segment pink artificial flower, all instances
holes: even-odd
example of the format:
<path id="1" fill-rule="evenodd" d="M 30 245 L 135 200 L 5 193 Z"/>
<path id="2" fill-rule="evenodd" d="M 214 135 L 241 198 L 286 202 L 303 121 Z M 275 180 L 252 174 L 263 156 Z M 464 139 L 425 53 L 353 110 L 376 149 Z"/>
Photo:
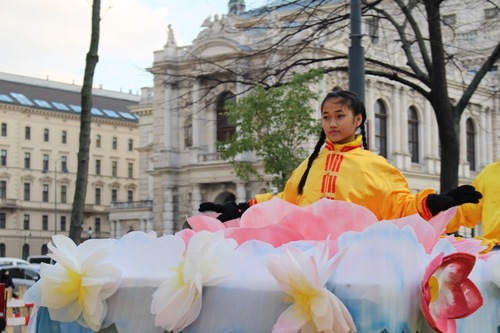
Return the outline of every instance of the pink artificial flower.
<path id="1" fill-rule="evenodd" d="M 211 216 L 205 215 L 199 215 L 188 217 L 188 221 L 194 232 L 182 232 L 178 234 L 187 242 L 194 233 L 204 230 L 213 232 L 223 231 L 226 238 L 234 238 L 239 245 L 248 240 L 260 240 L 277 247 L 290 242 L 299 240 L 322 241 L 329 237 L 331 242 L 337 240 L 340 235 L 347 231 L 362 231 L 368 226 L 377 222 L 375 215 L 367 209 L 352 203 L 336 200 L 322 199 L 305 207 L 294 205 L 276 197 L 269 201 L 252 206 L 242 216 L 240 221 L 234 220 L 223 223 Z"/>
<path id="2" fill-rule="evenodd" d="M 455 253 L 445 256 L 441 253 L 429 263 L 425 273 L 424 278 L 421 284 L 422 291 L 421 296 L 421 309 L 425 318 L 431 327 L 438 332 L 445 333 L 452 333 L 456 332 L 456 323 L 455 319 L 466 317 L 476 311 L 484 303 L 480 291 L 468 277 L 474 266 L 476 260 L 475 256 L 465 253 Z"/>

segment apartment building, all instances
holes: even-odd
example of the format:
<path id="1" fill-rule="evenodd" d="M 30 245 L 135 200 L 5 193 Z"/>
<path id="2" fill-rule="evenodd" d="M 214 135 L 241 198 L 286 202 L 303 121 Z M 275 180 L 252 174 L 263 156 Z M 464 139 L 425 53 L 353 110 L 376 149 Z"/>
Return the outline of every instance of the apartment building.
<path id="1" fill-rule="evenodd" d="M 29 255 L 45 254 L 52 235 L 69 233 L 72 204 L 74 196 L 79 144 L 81 101 L 80 86 L 0 73 L 0 256 L 25 257 Z M 113 232 L 109 217 L 115 210 L 112 205 L 119 207 L 138 200 L 138 176 L 139 172 L 138 151 L 138 116 L 130 112 L 130 107 L 138 104 L 140 96 L 94 88 L 92 114 L 89 174 L 84 215 L 82 239 L 90 237 L 109 237 Z"/>

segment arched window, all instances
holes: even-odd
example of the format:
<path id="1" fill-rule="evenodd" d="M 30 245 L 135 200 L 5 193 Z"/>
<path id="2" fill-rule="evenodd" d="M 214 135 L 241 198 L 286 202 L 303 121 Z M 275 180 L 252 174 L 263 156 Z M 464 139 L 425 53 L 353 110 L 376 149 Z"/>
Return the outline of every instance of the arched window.
<path id="1" fill-rule="evenodd" d="M 408 149 L 411 156 L 411 161 L 414 163 L 419 163 L 419 123 L 417 111 L 413 106 L 408 109 Z"/>
<path id="2" fill-rule="evenodd" d="M 26 260 L 30 254 L 30 248 L 29 244 L 24 244 L 22 248 L 22 259 Z"/>
<path id="3" fill-rule="evenodd" d="M 387 157 L 387 112 L 384 104 L 381 100 L 377 100 L 374 107 L 375 119 L 375 145 L 377 150 L 381 156 Z"/>
<path id="4" fill-rule="evenodd" d="M 184 126 L 184 139 L 185 147 L 191 147 L 193 144 L 193 129 L 192 116 L 188 116 L 185 121 Z"/>
<path id="5" fill-rule="evenodd" d="M 235 95 L 230 92 L 223 92 L 218 98 L 216 106 L 217 118 L 217 141 L 226 141 L 234 134 L 235 130 L 235 126 L 231 125 L 226 115 L 226 110 L 225 105 L 227 101 L 235 99 Z"/>
<path id="6" fill-rule="evenodd" d="M 229 192 L 224 192 L 217 195 L 217 196 L 214 201 L 215 203 L 219 203 L 222 204 L 229 201 L 233 201 L 233 203 L 236 199 L 235 195 L 233 193 Z"/>
<path id="7" fill-rule="evenodd" d="M 470 170 L 475 171 L 476 169 L 476 165 L 475 160 L 476 162 L 475 142 L 476 132 L 474 123 L 472 119 L 468 118 L 466 122 L 466 140 L 467 162 L 468 160 Z"/>
<path id="8" fill-rule="evenodd" d="M 41 254 L 43 255 L 47 255 L 48 253 L 48 246 L 45 244 L 43 244 L 41 248 Z"/>

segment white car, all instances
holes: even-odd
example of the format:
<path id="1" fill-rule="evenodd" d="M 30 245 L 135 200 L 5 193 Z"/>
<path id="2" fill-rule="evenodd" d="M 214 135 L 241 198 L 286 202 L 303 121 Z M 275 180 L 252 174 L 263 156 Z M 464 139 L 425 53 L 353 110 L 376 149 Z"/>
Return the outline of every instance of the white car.
<path id="1" fill-rule="evenodd" d="M 22 259 L 9 257 L 0 257 L 0 267 L 7 266 L 14 266 L 29 265 L 31 264 L 27 261 Z"/>
<path id="2" fill-rule="evenodd" d="M 20 286 L 25 286 L 28 288 L 32 286 L 36 282 L 40 279 L 39 271 L 39 267 L 35 265 L 29 265 L 8 266 L 0 266 L 0 277 L 4 271 L 9 271 L 9 274 L 13 282 L 15 287 L 13 292 L 18 292 Z"/>
<path id="3" fill-rule="evenodd" d="M 50 257 L 47 255 L 35 255 L 27 257 L 27 261 L 31 264 L 36 264 L 40 265 L 41 263 L 54 264 L 55 264 L 55 260 L 54 260 Z"/>

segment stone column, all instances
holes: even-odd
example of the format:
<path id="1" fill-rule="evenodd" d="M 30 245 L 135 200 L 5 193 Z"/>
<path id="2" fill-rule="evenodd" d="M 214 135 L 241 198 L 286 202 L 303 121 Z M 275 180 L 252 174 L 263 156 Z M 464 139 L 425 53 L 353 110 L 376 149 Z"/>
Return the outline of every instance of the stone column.
<path id="1" fill-rule="evenodd" d="M 423 150 L 424 154 L 424 159 L 426 166 L 427 172 L 431 174 L 435 174 L 434 154 L 433 143 L 433 139 L 435 136 L 435 132 L 433 127 L 432 118 L 432 111 L 428 102 L 424 98 L 423 105 L 423 118 L 422 123 L 424 130 L 426 134 L 423 138 L 424 140 Z"/>
<path id="2" fill-rule="evenodd" d="M 192 186 L 192 190 L 191 201 L 192 209 L 191 214 L 194 215 L 199 213 L 198 210 L 199 206 L 201 202 L 201 193 L 199 184 L 193 184 Z"/>
<path id="3" fill-rule="evenodd" d="M 173 89 L 170 84 L 166 84 L 164 95 L 164 103 L 165 107 L 164 112 L 163 132 L 164 140 L 164 145 L 165 149 L 170 150 L 172 147 L 172 129 L 174 124 L 172 122 L 172 112 L 173 112 L 172 108 L 174 108 L 174 104 L 172 100 L 173 96 Z"/>
<path id="4" fill-rule="evenodd" d="M 466 119 L 468 118 L 468 114 L 464 114 L 461 118 L 459 125 L 460 126 L 459 147 L 459 177 L 466 177 L 470 174 L 469 165 L 467 159 L 467 143 L 466 136 L 467 138 L 466 123 Z"/>
<path id="5" fill-rule="evenodd" d="M 366 85 L 365 102 L 364 102 L 367 114 L 367 118 L 366 122 L 365 129 L 368 133 L 367 139 L 370 150 L 376 147 L 374 146 L 375 140 L 375 126 L 374 105 L 372 85 L 371 80 L 367 80 Z"/>
<path id="6" fill-rule="evenodd" d="M 163 234 L 173 234 L 174 228 L 174 216 L 173 193 L 173 187 L 168 185 L 163 188 L 164 193 L 163 198 L 164 198 L 163 211 Z"/>
<path id="7" fill-rule="evenodd" d="M 248 201 L 249 199 L 246 194 L 245 183 L 240 181 L 238 182 L 236 182 L 236 201 L 237 203 L 244 202 Z"/>
<path id="8" fill-rule="evenodd" d="M 401 168 L 403 164 L 403 160 L 401 144 L 402 140 L 401 131 L 401 99 L 400 88 L 396 86 L 393 86 L 392 93 L 392 109 L 390 113 L 393 119 L 392 123 L 392 127 L 390 133 L 392 133 L 392 139 L 389 140 L 393 143 L 393 151 L 388 154 L 394 156 L 393 159 L 394 163 L 397 168 Z"/>
<path id="9" fill-rule="evenodd" d="M 193 140 L 193 144 L 192 148 L 198 148 L 201 146 L 202 138 L 201 136 L 203 132 L 203 118 L 204 120 L 203 111 L 201 105 L 201 93 L 200 88 L 201 90 L 200 84 L 198 79 L 195 79 L 192 90 L 192 112 Z"/>
<path id="10" fill-rule="evenodd" d="M 492 121 L 487 121 L 488 113 L 489 113 L 486 108 L 479 108 L 479 124 L 476 124 L 475 129 L 476 127 L 477 138 L 476 147 L 478 152 L 476 162 L 476 171 L 481 169 L 492 160 L 492 140 L 487 140 L 487 133 L 493 133 L 492 125 Z"/>
<path id="11" fill-rule="evenodd" d="M 400 121 L 401 133 L 401 138 L 400 136 L 401 144 L 402 162 L 401 168 L 404 170 L 410 170 L 412 162 L 411 163 L 411 158 L 410 154 L 408 150 L 408 113 L 409 105 L 407 105 L 407 100 L 404 95 L 408 92 L 403 86 L 400 90 L 400 96 L 401 100 L 400 107 L 400 113 L 401 117 Z"/>

